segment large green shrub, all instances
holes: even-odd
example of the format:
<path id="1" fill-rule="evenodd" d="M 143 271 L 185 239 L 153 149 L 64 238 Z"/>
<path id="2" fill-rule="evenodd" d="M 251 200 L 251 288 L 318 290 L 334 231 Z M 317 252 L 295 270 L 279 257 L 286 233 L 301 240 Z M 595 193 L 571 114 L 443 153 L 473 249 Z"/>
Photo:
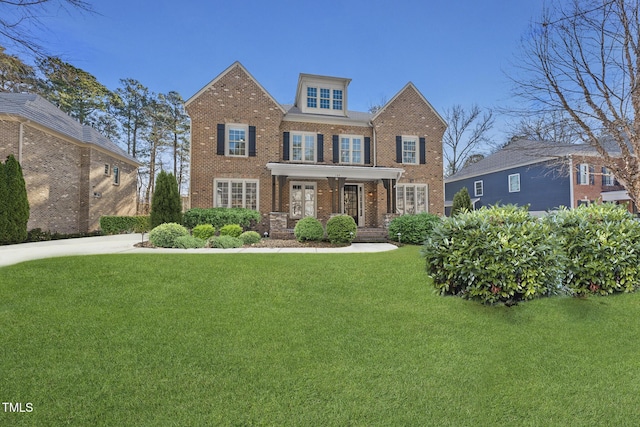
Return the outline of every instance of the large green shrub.
<path id="1" fill-rule="evenodd" d="M 320 221 L 313 217 L 307 215 L 307 217 L 300 219 L 297 223 L 294 229 L 294 235 L 298 241 L 302 242 L 307 241 L 318 241 L 323 239 L 324 235 L 324 229 Z"/>
<path id="2" fill-rule="evenodd" d="M 261 219 L 260 213 L 254 210 L 239 208 L 193 208 L 184 213 L 183 224 L 187 227 L 192 229 L 196 226 L 202 224 L 210 224 L 219 229 L 225 225 L 232 224 L 238 224 L 245 228 L 249 228 L 255 223 L 259 222 Z"/>
<path id="3" fill-rule="evenodd" d="M 472 210 L 472 205 L 469 193 L 465 186 L 454 195 L 453 199 L 451 212 L 451 216 L 457 215 L 458 213 Z"/>
<path id="4" fill-rule="evenodd" d="M 229 248 L 239 248 L 243 246 L 243 241 L 236 237 L 233 237 L 229 235 L 219 235 L 221 236 L 216 236 L 209 239 L 209 246 L 212 248 L 228 249 Z"/>
<path id="5" fill-rule="evenodd" d="M 423 244 L 426 238 L 431 232 L 434 226 L 440 222 L 441 218 L 436 215 L 428 213 L 422 213 L 418 214 L 406 214 L 393 219 L 389 225 L 388 234 L 389 239 L 405 243 L 417 245 Z M 398 235 L 400 232 L 400 238 Z"/>
<path id="6" fill-rule="evenodd" d="M 211 237 L 215 235 L 215 228 L 210 224 L 201 224 L 193 228 L 192 233 L 194 237 L 201 239 L 205 241 Z"/>
<path id="7" fill-rule="evenodd" d="M 168 173 L 161 171 L 157 177 L 151 205 L 150 219 L 152 229 L 163 223 L 182 223 L 182 205 L 177 182 L 172 173 Z"/>
<path id="8" fill-rule="evenodd" d="M 0 179 L 4 179 L 4 184 L 3 189 L 5 197 L 2 201 L 4 205 L 2 212 L 3 219 L 0 222 L 3 226 L 4 232 L 0 237 L 2 240 L 0 243 L 6 243 L 11 244 L 24 242 L 27 238 L 28 234 L 27 225 L 29 219 L 30 211 L 26 187 L 21 166 L 13 155 L 9 155 L 2 169 L 4 173 L 0 173 Z"/>
<path id="9" fill-rule="evenodd" d="M 562 242 L 567 261 L 564 284 L 578 295 L 591 294 L 605 295 L 617 292 L 631 292 L 636 290 L 640 283 L 640 223 L 624 207 L 611 204 L 594 204 L 569 210 L 562 209 L 546 217 L 544 221 L 550 225 L 555 235 L 555 239 Z"/>
<path id="10" fill-rule="evenodd" d="M 260 234 L 254 231 L 247 231 L 242 233 L 239 237 L 239 238 L 243 243 L 245 245 L 251 245 L 260 242 L 261 238 Z"/>
<path id="11" fill-rule="evenodd" d="M 149 234 L 149 240 L 155 247 L 171 248 L 178 247 L 177 242 L 177 238 L 183 236 L 188 236 L 189 233 L 187 229 L 181 225 L 176 223 L 164 223 L 152 229 Z"/>
<path id="12" fill-rule="evenodd" d="M 100 228 L 104 234 L 108 235 L 137 232 L 136 233 L 148 232 L 150 229 L 150 216 L 102 216 L 100 219 Z"/>
<path id="13" fill-rule="evenodd" d="M 237 224 L 228 224 L 220 228 L 220 235 L 223 236 L 229 236 L 237 238 L 242 234 L 243 230 L 241 226 Z"/>
<path id="14" fill-rule="evenodd" d="M 551 237 L 552 228 L 549 223 L 532 218 L 526 209 L 513 206 L 502 206 L 460 213 L 455 217 L 447 218 L 436 225 L 423 246 L 422 253 L 426 260 L 427 273 L 433 278 L 433 284 L 441 294 L 457 295 L 487 303 L 527 300 L 555 291 L 561 287 L 564 274 L 564 260 L 560 242 Z"/>
<path id="15" fill-rule="evenodd" d="M 206 245 L 206 241 L 199 238 L 192 236 L 189 235 L 185 236 L 181 236 L 175 239 L 175 243 L 177 248 L 188 249 L 193 249 L 202 248 Z"/>
<path id="16" fill-rule="evenodd" d="M 339 244 L 350 243 L 356 237 L 357 231 L 357 226 L 353 218 L 348 215 L 338 215 L 329 219 L 327 223 L 326 230 L 329 241 L 334 244 Z"/>

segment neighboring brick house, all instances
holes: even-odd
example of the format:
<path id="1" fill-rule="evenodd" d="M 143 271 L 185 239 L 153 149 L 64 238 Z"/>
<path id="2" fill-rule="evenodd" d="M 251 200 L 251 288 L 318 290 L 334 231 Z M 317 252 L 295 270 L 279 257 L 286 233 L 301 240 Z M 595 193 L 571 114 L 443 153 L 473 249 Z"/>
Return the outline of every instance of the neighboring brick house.
<path id="1" fill-rule="evenodd" d="M 360 228 L 384 228 L 392 217 L 398 214 L 421 212 L 444 213 L 442 162 L 442 137 L 446 127 L 445 122 L 413 84 L 409 83 L 375 114 L 350 111 L 348 107 L 350 79 L 300 73 L 294 105 L 281 105 L 265 90 L 239 62 L 235 62 L 186 102 L 186 109 L 191 119 L 191 207 L 244 207 L 258 210 L 262 215 L 261 229 L 277 233 L 294 227 L 297 220 L 305 216 L 314 216 L 324 223 L 334 214 L 345 213 L 352 216 Z"/>
<path id="2" fill-rule="evenodd" d="M 101 215 L 135 215 L 136 209 L 137 161 L 105 137 L 89 126 L 84 126 L 37 94 L 0 93 L 0 158 L 4 159 L 12 153 L 22 166 L 30 207 L 29 229 L 39 228 L 45 231 L 64 233 L 74 233 L 98 230 Z"/>
<path id="3" fill-rule="evenodd" d="M 462 169 L 457 173 L 445 179 L 445 187 L 447 214 L 452 203 L 453 195 L 466 186 L 475 208 L 497 204 L 516 204 L 520 206 L 528 205 L 530 213 L 539 214 L 563 206 L 569 208 L 598 201 L 603 201 L 627 204 L 633 213 L 636 209 L 628 194 L 605 166 L 594 148 L 584 144 L 575 144 L 563 145 L 522 139 L 513 141 L 502 149 L 481 160 Z"/>

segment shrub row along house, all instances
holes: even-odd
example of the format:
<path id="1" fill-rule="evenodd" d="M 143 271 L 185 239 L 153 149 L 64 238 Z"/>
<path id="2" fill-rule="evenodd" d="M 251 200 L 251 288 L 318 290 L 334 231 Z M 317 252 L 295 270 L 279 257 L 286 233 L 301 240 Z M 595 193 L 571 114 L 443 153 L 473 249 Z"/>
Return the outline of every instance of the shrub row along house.
<path id="1" fill-rule="evenodd" d="M 343 213 L 352 216 L 359 228 L 383 229 L 396 214 L 427 212 L 442 214 L 444 209 L 442 162 L 442 137 L 447 124 L 412 83 L 408 84 L 374 114 L 348 110 L 350 79 L 306 74 L 300 74 L 293 106 L 279 104 L 239 62 L 235 62 L 187 101 L 186 109 L 191 119 L 191 158 L 190 207 L 242 207 L 258 210 L 261 214 L 260 231 L 270 230 L 272 237 L 290 237 L 297 220 L 311 215 L 324 223 L 333 215 Z"/>
<path id="2" fill-rule="evenodd" d="M 475 209 L 496 204 L 515 204 L 521 206 L 529 205 L 529 211 L 536 215 L 562 206 L 570 208 L 599 201 L 627 204 L 631 212 L 638 211 L 625 190 L 609 170 L 603 166 L 601 158 L 593 147 L 583 144 L 553 144 L 544 142 L 519 139 L 511 142 L 502 149 L 476 163 L 469 165 L 445 180 L 446 207 L 448 212 L 455 194 L 465 186 L 471 197 Z"/>
<path id="3" fill-rule="evenodd" d="M 91 127 L 84 126 L 39 95 L 14 93 L 0 93 L 0 159 L 13 154 L 22 166 L 30 208 L 28 228 L 61 233 L 82 233 L 99 229 L 99 220 L 102 215 L 136 215 L 136 190 L 138 161 Z"/>

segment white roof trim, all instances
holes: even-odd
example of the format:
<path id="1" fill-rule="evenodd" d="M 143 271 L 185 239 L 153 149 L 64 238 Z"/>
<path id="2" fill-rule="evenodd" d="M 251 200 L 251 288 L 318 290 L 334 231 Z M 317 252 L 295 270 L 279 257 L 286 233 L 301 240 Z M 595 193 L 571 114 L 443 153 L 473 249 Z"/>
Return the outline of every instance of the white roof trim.
<path id="1" fill-rule="evenodd" d="M 631 200 L 631 198 L 626 190 L 620 190 L 618 191 L 601 192 L 601 197 L 603 202 L 620 201 L 627 200 Z"/>
<path id="2" fill-rule="evenodd" d="M 311 123 L 322 124 L 331 124 L 335 125 L 340 124 L 365 127 L 372 127 L 370 121 L 366 120 L 357 120 L 342 116 L 326 116 L 314 115 L 307 113 L 288 113 L 283 117 L 282 121 Z"/>
<path id="3" fill-rule="evenodd" d="M 394 179 L 399 180 L 405 170 L 398 168 L 354 166 L 330 165 L 302 164 L 274 163 L 267 163 L 266 168 L 271 171 L 272 176 L 308 177 L 306 178 L 326 178 L 331 177 L 336 178 L 359 179 L 371 180 L 378 179 Z"/>
<path id="4" fill-rule="evenodd" d="M 239 61 L 235 61 L 235 62 L 216 77 L 185 102 L 184 105 L 187 106 L 210 88 L 212 86 L 216 84 L 220 79 L 237 66 L 241 68 L 258 87 L 275 103 L 282 112 L 286 114 L 285 110 L 280 103 L 275 100 L 271 95 L 249 72 Z"/>

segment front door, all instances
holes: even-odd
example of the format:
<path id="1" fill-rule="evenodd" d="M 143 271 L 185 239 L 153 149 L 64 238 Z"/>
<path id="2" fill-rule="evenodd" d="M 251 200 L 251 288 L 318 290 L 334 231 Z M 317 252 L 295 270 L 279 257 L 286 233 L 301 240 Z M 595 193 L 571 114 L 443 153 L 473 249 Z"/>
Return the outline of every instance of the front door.
<path id="1" fill-rule="evenodd" d="M 343 213 L 352 217 L 358 226 L 364 226 L 364 209 L 363 184 L 345 184 L 343 188 Z"/>

